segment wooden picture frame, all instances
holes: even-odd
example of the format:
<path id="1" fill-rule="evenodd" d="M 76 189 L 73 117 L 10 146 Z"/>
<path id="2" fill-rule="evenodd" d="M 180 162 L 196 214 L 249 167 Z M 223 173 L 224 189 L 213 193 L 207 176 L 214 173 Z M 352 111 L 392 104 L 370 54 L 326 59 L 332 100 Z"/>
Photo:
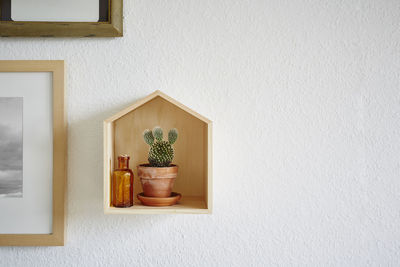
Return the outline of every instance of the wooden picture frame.
<path id="1" fill-rule="evenodd" d="M 35 22 L 15 21 L 7 20 L 9 21 L 0 20 L 0 36 L 3 37 L 123 37 L 123 0 L 101 0 L 100 2 L 108 1 L 108 10 L 101 7 L 100 10 L 100 15 L 103 14 L 108 15 L 107 19 L 101 19 L 97 22 Z M 0 8 L 2 1 L 4 3 L 10 0 L 0 0 Z M 0 10 L 0 15 L 2 14 L 1 9 Z"/>
<path id="2" fill-rule="evenodd" d="M 52 159 L 52 234 L 0 234 L 0 246 L 63 246 L 65 234 L 65 197 L 66 181 L 67 159 L 67 121 L 65 99 L 64 80 L 65 76 L 64 71 L 64 61 L 39 61 L 35 60 L 29 61 L 18 61 L 0 60 L 0 72 L 50 72 L 52 75 L 52 87 L 50 99 L 52 99 L 52 121 L 53 146 Z"/>

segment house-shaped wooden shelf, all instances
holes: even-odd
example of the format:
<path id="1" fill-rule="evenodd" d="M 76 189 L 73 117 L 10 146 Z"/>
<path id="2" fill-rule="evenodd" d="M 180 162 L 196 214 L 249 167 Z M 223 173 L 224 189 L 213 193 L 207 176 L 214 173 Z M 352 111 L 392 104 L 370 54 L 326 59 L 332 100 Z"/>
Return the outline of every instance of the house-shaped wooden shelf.
<path id="1" fill-rule="evenodd" d="M 157 91 L 137 102 L 104 121 L 104 209 L 106 214 L 147 214 L 170 213 L 211 213 L 212 203 L 212 127 L 211 121 L 159 91 Z M 151 129 L 156 126 L 161 126 L 165 132 L 172 128 L 178 129 L 179 134 L 178 141 L 174 144 L 175 156 L 173 163 L 180 167 L 173 191 L 181 193 L 182 197 L 178 204 L 167 207 L 151 207 L 142 205 L 137 198 L 137 194 L 143 191 L 137 173 L 137 165 L 147 162 L 149 147 L 144 141 L 142 136 L 144 129 Z M 133 206 L 128 208 L 114 208 L 111 203 L 111 181 L 112 173 L 117 164 L 117 156 L 125 153 L 130 156 L 130 167 L 134 172 L 134 194 L 135 202 Z"/>

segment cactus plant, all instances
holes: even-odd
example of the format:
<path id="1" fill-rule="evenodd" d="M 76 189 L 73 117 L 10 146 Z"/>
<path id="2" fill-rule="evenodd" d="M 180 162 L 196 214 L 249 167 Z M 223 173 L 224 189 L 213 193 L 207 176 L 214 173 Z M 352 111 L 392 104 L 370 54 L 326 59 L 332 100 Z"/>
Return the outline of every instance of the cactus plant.
<path id="1" fill-rule="evenodd" d="M 178 136 L 177 128 L 171 129 L 168 134 L 168 141 L 163 140 L 163 129 L 157 126 L 152 130 L 146 129 L 143 134 L 143 137 L 145 141 L 150 147 L 148 158 L 149 163 L 151 167 L 166 167 L 170 166 L 174 156 L 174 150 L 172 146 L 176 141 Z"/>

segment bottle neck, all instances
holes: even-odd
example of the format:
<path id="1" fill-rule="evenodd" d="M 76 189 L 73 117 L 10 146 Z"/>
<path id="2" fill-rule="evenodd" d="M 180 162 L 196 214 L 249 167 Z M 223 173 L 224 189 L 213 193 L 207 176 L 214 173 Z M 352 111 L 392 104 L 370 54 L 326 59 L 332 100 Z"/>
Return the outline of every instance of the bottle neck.
<path id="1" fill-rule="evenodd" d="M 127 158 L 119 158 L 118 161 L 118 168 L 121 169 L 128 169 L 129 167 L 129 159 Z"/>

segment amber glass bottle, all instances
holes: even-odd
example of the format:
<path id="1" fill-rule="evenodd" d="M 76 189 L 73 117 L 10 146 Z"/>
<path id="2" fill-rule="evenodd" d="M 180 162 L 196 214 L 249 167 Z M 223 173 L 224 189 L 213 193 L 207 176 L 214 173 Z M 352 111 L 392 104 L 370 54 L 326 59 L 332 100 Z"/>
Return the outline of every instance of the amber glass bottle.
<path id="1" fill-rule="evenodd" d="M 129 169 L 129 161 L 130 157 L 126 155 L 118 156 L 118 168 L 114 170 L 112 180 L 112 202 L 114 207 L 129 207 L 133 205 L 133 173 L 131 169 Z"/>

